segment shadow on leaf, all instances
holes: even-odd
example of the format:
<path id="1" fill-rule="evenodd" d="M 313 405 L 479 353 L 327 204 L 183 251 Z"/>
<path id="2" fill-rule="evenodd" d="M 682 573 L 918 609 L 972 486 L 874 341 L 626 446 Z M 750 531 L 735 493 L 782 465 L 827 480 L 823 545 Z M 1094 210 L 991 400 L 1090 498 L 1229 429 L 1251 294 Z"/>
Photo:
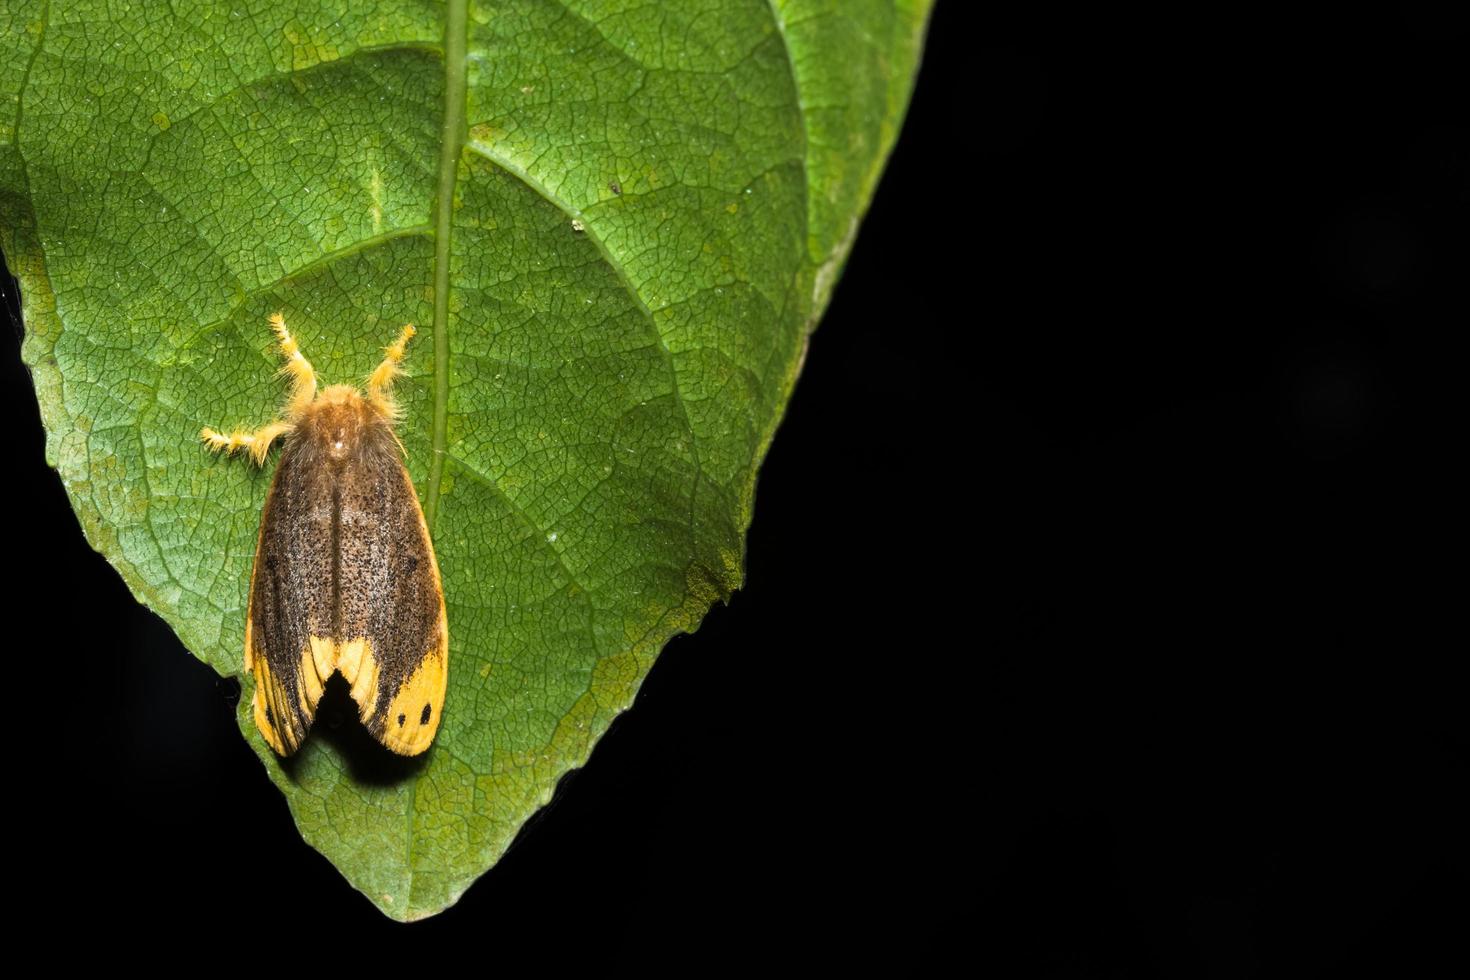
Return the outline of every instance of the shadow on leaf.
<path id="1" fill-rule="evenodd" d="M 418 775 L 425 767 L 430 750 L 413 757 L 401 756 L 386 748 L 370 734 L 360 720 L 356 703 L 351 699 L 349 686 L 340 674 L 334 674 L 327 682 L 317 709 L 316 718 L 308 738 L 321 739 L 343 759 L 354 782 L 374 786 L 392 786 Z M 294 782 L 304 753 L 300 752 L 280 760 L 283 769 Z"/>

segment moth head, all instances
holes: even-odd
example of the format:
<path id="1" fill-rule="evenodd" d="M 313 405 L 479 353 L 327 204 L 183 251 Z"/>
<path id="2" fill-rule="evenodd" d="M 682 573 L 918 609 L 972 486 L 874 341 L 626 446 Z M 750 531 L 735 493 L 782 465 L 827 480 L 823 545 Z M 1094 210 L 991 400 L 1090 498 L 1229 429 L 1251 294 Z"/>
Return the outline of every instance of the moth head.
<path id="1" fill-rule="evenodd" d="M 308 411 L 310 418 L 309 431 L 318 451 L 328 459 L 338 461 L 346 459 L 358 452 L 366 429 L 380 422 L 374 409 L 356 389 L 346 385 L 329 387 L 319 395 Z"/>

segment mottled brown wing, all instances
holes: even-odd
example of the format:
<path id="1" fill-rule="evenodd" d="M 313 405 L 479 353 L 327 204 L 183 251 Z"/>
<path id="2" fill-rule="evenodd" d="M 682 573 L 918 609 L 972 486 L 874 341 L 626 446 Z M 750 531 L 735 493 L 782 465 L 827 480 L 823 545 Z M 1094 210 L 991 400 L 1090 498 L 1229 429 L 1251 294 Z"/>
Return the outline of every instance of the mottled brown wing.
<path id="1" fill-rule="evenodd" d="M 335 614 L 333 532 L 336 493 L 329 472 L 311 463 L 296 443 L 288 443 L 280 458 L 263 513 L 251 585 L 246 631 L 245 665 L 255 676 L 254 714 L 257 726 L 275 751 L 286 756 L 298 749 L 311 725 L 325 680 L 332 671 L 320 672 L 317 659 L 330 659 L 329 643 Z"/>
<path id="2" fill-rule="evenodd" d="M 340 670 L 349 685 L 363 722 L 373 736 L 397 754 L 416 755 L 428 747 L 437 730 L 447 688 L 447 625 L 439 573 L 420 506 L 392 435 L 386 430 L 370 432 L 349 458 L 333 462 L 312 451 L 309 439 L 289 441 L 281 456 L 263 514 L 251 590 L 246 632 L 246 666 L 255 676 L 254 716 L 258 727 L 276 752 L 288 756 L 300 746 L 312 723 L 326 680 Z"/>
<path id="3" fill-rule="evenodd" d="M 447 684 L 448 633 L 441 582 L 427 526 L 396 440 L 384 429 L 365 437 L 362 451 L 346 461 L 338 488 L 338 582 L 337 665 L 351 685 L 365 727 L 384 745 L 398 754 L 417 755 L 431 744 L 442 714 Z"/>

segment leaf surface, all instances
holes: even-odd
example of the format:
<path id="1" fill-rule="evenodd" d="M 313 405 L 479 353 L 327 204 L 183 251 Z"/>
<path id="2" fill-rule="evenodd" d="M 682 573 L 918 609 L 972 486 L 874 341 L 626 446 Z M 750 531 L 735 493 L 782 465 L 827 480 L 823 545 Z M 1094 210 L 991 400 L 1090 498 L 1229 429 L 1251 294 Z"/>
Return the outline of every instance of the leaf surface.
<path id="1" fill-rule="evenodd" d="M 0 243 L 24 293 L 25 345 L 48 434 L 48 461 L 58 469 L 89 539 L 193 652 L 223 674 L 241 676 L 246 590 L 270 471 L 207 455 L 195 439 L 200 426 L 254 426 L 274 417 L 284 395 L 266 319 L 282 310 L 324 382 L 362 381 L 403 322 L 420 325 L 398 392 L 407 412 L 399 429 L 443 570 L 451 633 L 450 688 L 439 737 L 425 757 L 393 767 L 321 723 L 296 758 L 283 763 L 265 746 L 248 713 L 253 680 L 245 676 L 239 723 L 281 789 L 304 836 L 389 916 L 414 919 L 442 910 L 494 861 L 632 697 L 661 647 L 739 585 L 755 475 L 904 113 L 927 15 L 927 0 L 431 3 L 158 5 L 18 0 L 0 15 Z"/>

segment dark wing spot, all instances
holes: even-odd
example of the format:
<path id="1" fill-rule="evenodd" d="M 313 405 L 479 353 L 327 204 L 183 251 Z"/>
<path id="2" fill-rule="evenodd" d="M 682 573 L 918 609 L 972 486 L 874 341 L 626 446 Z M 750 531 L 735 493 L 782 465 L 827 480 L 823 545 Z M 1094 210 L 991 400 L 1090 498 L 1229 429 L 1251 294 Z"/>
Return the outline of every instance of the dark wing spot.
<path id="1" fill-rule="evenodd" d="M 405 714 L 401 713 L 397 718 L 397 723 L 400 728 L 404 726 L 406 718 Z"/>
<path id="2" fill-rule="evenodd" d="M 431 704 L 426 703 L 421 714 L 420 721 L 421 725 L 427 724 L 431 715 Z"/>

